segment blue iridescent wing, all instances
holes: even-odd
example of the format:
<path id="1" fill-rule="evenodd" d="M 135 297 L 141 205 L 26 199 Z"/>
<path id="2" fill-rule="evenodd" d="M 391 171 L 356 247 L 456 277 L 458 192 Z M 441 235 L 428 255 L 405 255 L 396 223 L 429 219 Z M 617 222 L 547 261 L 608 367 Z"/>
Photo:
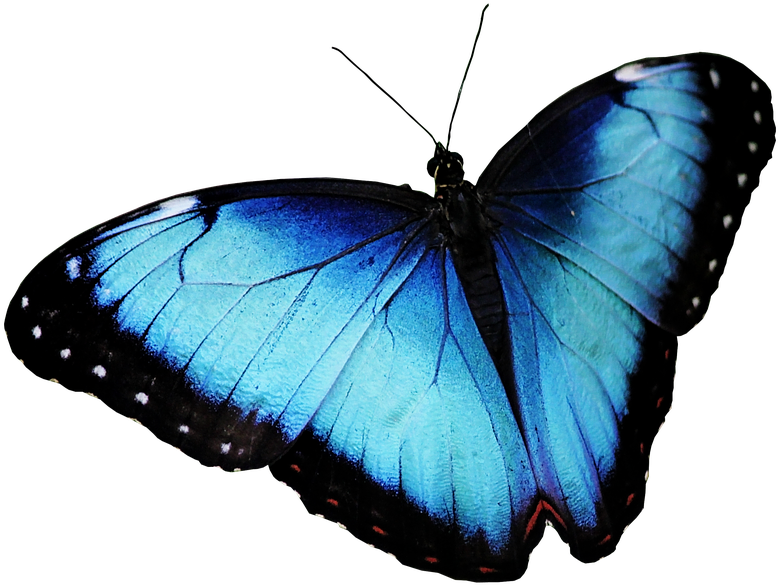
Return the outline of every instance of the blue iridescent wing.
<path id="1" fill-rule="evenodd" d="M 722 56 L 699 54 L 640 61 L 617 69 L 576 88 L 552 104 L 500 150 L 476 184 L 494 225 L 496 259 L 503 286 L 513 354 L 513 374 L 517 416 L 545 508 L 544 512 L 580 560 L 593 561 L 613 550 L 624 528 L 642 509 L 650 445 L 670 406 L 677 336 L 684 333 L 702 318 L 720 278 L 743 213 L 773 148 L 775 129 L 768 87 L 745 66 Z"/>
<path id="2" fill-rule="evenodd" d="M 329 180 L 260 182 L 215 188 L 161 201 L 84 233 L 50 255 L 23 281 L 8 310 L 5 326 L 14 353 L 37 375 L 95 395 L 119 413 L 138 420 L 157 436 L 205 464 L 232 470 L 270 465 L 274 475 L 298 491 L 309 511 L 345 524 L 353 533 L 413 566 L 473 579 L 518 577 L 524 571 L 528 557 L 514 554 L 521 544 L 517 527 L 526 525 L 538 497 L 528 458 L 502 384 L 470 313 L 450 256 L 428 212 L 434 200 L 424 194 L 380 184 Z"/>
<path id="3" fill-rule="evenodd" d="M 71 389 L 92 393 L 119 412 L 140 421 L 162 439 L 204 463 L 229 469 L 258 467 L 276 459 L 307 424 L 356 343 L 372 319 L 372 311 L 397 289 L 430 237 L 420 232 L 429 197 L 409 190 L 377 184 L 326 180 L 246 183 L 195 192 L 140 209 L 79 236 L 46 258 L 22 283 L 8 310 L 5 326 L 13 352 L 39 377 L 56 380 Z"/>
<path id="4" fill-rule="evenodd" d="M 359 538 L 394 554 L 404 564 L 469 580 L 504 580 L 520 577 L 527 565 L 522 529 L 532 520 L 538 495 L 526 451 L 498 374 L 472 317 L 448 250 L 434 247 L 425 253 L 418 265 L 394 297 L 380 312 L 305 432 L 286 455 L 270 467 L 274 475 L 298 491 L 309 511 L 342 523 Z"/>

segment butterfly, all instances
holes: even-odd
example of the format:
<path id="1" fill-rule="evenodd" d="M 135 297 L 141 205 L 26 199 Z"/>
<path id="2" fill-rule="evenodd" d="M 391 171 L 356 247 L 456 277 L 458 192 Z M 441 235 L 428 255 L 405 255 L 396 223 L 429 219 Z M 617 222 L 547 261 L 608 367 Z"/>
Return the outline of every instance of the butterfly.
<path id="1" fill-rule="evenodd" d="M 73 264 L 71 264 L 68 268 L 68 270 L 70 270 L 77 273 L 78 267 Z M 326 187 L 321 187 L 325 183 L 319 182 L 315 184 L 320 185 L 319 189 L 326 189 Z M 367 262 L 371 262 L 372 261 L 375 262 L 375 259 L 371 260 L 369 256 Z M 370 187 L 365 188 L 369 191 L 371 191 Z M 74 258 L 72 257 L 67 260 L 70 261 Z M 11 340 L 12 344 L 14 343 L 12 338 Z M 227 189 L 231 189 L 228 187 L 224 188 Z M 575 218 L 575 215 L 570 216 Z M 30 296 L 31 300 L 34 297 Z M 26 361 L 30 361 L 29 359 Z M 394 190 L 393 193 L 395 193 Z M 562 189 L 557 189 L 560 190 Z M 574 211 L 576 210 L 571 210 Z"/>

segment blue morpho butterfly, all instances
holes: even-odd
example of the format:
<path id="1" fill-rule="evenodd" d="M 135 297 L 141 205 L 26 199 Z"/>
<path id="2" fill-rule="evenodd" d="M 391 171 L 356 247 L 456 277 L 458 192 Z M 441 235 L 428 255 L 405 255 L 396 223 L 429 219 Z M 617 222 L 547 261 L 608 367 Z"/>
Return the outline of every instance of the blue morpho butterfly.
<path id="1" fill-rule="evenodd" d="M 428 168 L 436 184 L 434 196 L 387 184 L 329 179 L 283 180 L 222 186 L 178 196 L 136 210 L 78 236 L 44 259 L 23 282 L 8 308 L 5 326 L 13 352 L 37 375 L 92 394 L 204 464 L 231 470 L 265 466 L 299 493 L 309 511 L 345 525 L 357 537 L 391 553 L 407 565 L 471 580 L 506 580 L 520 577 L 547 521 L 553 525 L 579 560 L 591 562 L 613 551 L 624 529 L 642 509 L 651 443 L 670 406 L 677 339 L 702 318 L 720 278 L 743 213 L 773 148 L 775 129 L 768 87 L 746 67 L 722 55 L 694 54 L 632 62 L 588 82 L 549 105 L 499 151 L 474 186 L 463 179 L 462 158 L 438 143 Z"/>

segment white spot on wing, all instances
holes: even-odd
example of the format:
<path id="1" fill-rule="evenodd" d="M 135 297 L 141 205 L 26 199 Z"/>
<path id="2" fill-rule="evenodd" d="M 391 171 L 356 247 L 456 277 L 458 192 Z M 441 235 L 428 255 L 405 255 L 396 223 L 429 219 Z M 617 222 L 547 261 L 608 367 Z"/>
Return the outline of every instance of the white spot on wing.
<path id="1" fill-rule="evenodd" d="M 104 378 L 106 375 L 106 369 L 101 365 L 97 365 L 92 369 L 92 373 L 99 377 L 100 378 Z"/>
<path id="2" fill-rule="evenodd" d="M 665 65 L 655 66 L 646 66 L 639 63 L 635 63 L 624 66 L 618 69 L 614 73 L 615 79 L 621 82 L 633 82 L 642 80 L 655 75 L 659 75 L 668 72 L 689 67 L 689 64 L 684 62 L 678 62 Z"/>
<path id="3" fill-rule="evenodd" d="M 747 175 L 744 173 L 739 173 L 737 176 L 738 186 L 743 188 L 747 181 Z"/>
<path id="4" fill-rule="evenodd" d="M 224 443 L 222 444 L 221 445 L 221 453 L 223 454 L 228 454 L 231 448 L 231 443 Z"/>
<path id="5" fill-rule="evenodd" d="M 726 229 L 730 227 L 730 224 L 731 226 L 733 222 L 733 218 L 732 216 L 728 214 L 723 217 L 723 224 Z"/>
<path id="6" fill-rule="evenodd" d="M 32 334 L 35 339 L 39 339 L 42 335 L 42 331 L 40 327 L 36 325 L 32 330 Z"/>
<path id="7" fill-rule="evenodd" d="M 761 124 L 762 122 L 762 116 L 760 111 L 755 111 L 753 114 L 754 119 L 757 124 Z"/>
<path id="8" fill-rule="evenodd" d="M 709 271 L 713 273 L 717 266 L 717 261 L 716 259 L 712 259 L 709 263 Z"/>
<path id="9" fill-rule="evenodd" d="M 715 69 L 711 69 L 709 73 L 714 89 L 719 88 L 720 82 L 720 78 L 719 74 Z"/>
<path id="10" fill-rule="evenodd" d="M 751 88 L 752 92 L 756 92 L 759 90 L 759 86 L 757 82 L 756 81 L 752 81 L 751 84 Z"/>
<path id="11" fill-rule="evenodd" d="M 29 304 L 29 300 L 27 296 L 23 296 L 21 300 L 21 306 L 24 310 L 25 309 L 27 308 Z"/>
<path id="12" fill-rule="evenodd" d="M 159 211 L 154 214 L 155 220 L 168 218 L 190 210 L 200 203 L 196 196 L 187 196 L 185 197 L 179 197 L 160 203 L 159 207 Z"/>
<path id="13" fill-rule="evenodd" d="M 752 141 L 751 141 L 749 142 L 748 143 L 748 147 L 751 153 L 755 153 L 757 151 L 758 147 L 757 143 Z"/>
<path id="14" fill-rule="evenodd" d="M 179 432 L 186 434 L 189 432 L 189 427 L 186 425 L 182 425 L 178 427 Z"/>
<path id="15" fill-rule="evenodd" d="M 79 277 L 81 272 L 81 257 L 72 257 L 67 261 L 66 266 L 67 272 L 70 279 L 73 280 Z"/>
<path id="16" fill-rule="evenodd" d="M 65 348 L 60 351 L 60 357 L 63 359 L 68 359 L 71 355 L 71 351 L 69 348 Z"/>
<path id="17" fill-rule="evenodd" d="M 698 297 L 693 297 L 692 300 L 692 304 L 694 308 L 698 308 L 700 304 L 700 298 Z"/>
<path id="18" fill-rule="evenodd" d="M 149 400 L 149 396 L 142 392 L 140 392 L 135 395 L 135 401 L 143 405 L 147 404 Z"/>

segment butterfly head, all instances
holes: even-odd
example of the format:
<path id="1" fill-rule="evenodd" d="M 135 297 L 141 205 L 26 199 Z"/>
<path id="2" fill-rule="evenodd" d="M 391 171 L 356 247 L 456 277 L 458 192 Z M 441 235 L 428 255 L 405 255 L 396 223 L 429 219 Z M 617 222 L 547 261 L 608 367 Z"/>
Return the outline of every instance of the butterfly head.
<path id="1" fill-rule="evenodd" d="M 435 154 L 427 164 L 427 170 L 429 175 L 435 179 L 436 191 L 441 188 L 458 186 L 463 183 L 464 173 L 462 156 L 456 152 L 452 152 L 447 149 L 439 142 L 436 146 Z"/>

